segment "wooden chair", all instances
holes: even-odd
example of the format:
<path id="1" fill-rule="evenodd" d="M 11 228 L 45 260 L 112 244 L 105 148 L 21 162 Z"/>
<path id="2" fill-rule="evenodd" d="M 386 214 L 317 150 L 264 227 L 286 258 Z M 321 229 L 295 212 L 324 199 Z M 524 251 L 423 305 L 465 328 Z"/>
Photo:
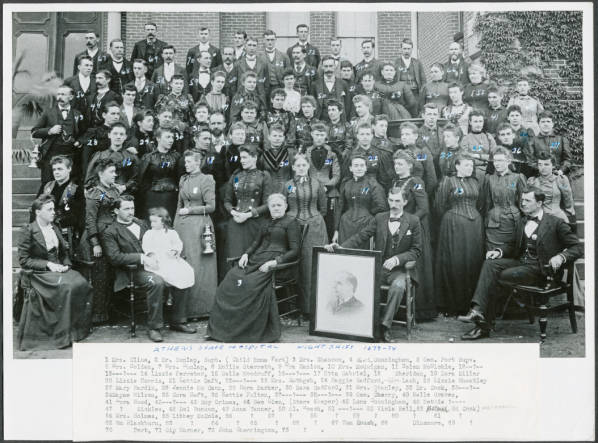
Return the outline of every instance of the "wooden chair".
<path id="1" fill-rule="evenodd" d="M 271 285 L 276 295 L 277 304 L 279 308 L 279 317 L 285 317 L 294 314 L 298 314 L 297 317 L 298 326 L 301 326 L 301 313 L 297 302 L 299 298 L 298 281 L 298 267 L 301 260 L 301 250 L 310 225 L 302 225 L 301 234 L 299 245 L 299 254 L 297 259 L 291 262 L 280 264 L 270 268 L 272 272 L 271 277 Z M 228 257 L 226 263 L 232 263 L 238 261 L 241 257 Z M 286 270 L 296 268 L 294 273 L 286 272 L 282 278 L 280 275 L 280 271 Z M 289 310 L 285 310 L 281 309 L 281 305 L 289 303 L 291 306 Z"/>
<path id="2" fill-rule="evenodd" d="M 23 308 L 32 288 L 31 283 L 31 275 L 36 271 L 29 269 L 20 268 L 16 287 L 13 293 L 13 318 L 16 323 L 20 322 Z"/>
<path id="3" fill-rule="evenodd" d="M 412 280 L 412 275 L 416 266 L 416 261 L 410 261 L 405 263 L 406 277 L 406 292 L 399 306 L 399 313 L 402 308 L 405 312 L 405 320 L 403 320 L 393 319 L 393 324 L 398 324 L 406 327 L 407 331 L 407 339 L 410 340 L 412 331 L 415 327 L 415 287 Z M 380 290 L 381 301 L 380 304 L 380 308 L 385 307 L 388 295 L 389 285 L 381 285 Z"/>
<path id="4" fill-rule="evenodd" d="M 577 326 L 573 294 L 574 262 L 565 264 L 564 275 L 561 273 L 562 279 L 556 281 L 549 277 L 544 287 L 529 285 L 514 285 L 504 281 L 499 280 L 499 284 L 511 290 L 504 305 L 502 312 L 503 318 L 508 305 L 511 300 L 515 300 L 519 307 L 523 308 L 527 311 L 530 324 L 534 323 L 536 314 L 539 318 L 540 338 L 543 343 L 547 336 L 546 332 L 547 326 L 547 314 L 550 312 L 568 310 L 571 328 L 573 333 L 577 333 Z M 568 301 L 550 305 L 550 298 L 557 296 L 565 293 Z"/>

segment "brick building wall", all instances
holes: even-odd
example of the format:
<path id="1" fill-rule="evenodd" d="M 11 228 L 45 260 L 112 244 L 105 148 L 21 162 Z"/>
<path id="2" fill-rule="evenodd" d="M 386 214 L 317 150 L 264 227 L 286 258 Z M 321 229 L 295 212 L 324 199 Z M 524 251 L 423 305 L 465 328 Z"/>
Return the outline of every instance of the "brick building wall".
<path id="1" fill-rule="evenodd" d="M 377 21 L 378 33 L 377 37 L 378 57 L 381 60 L 393 60 L 399 55 L 400 45 L 402 39 L 411 37 L 411 12 L 387 11 L 379 11 Z"/>
<path id="2" fill-rule="evenodd" d="M 418 40 L 418 46 L 419 58 L 424 65 L 426 76 L 432 63 L 439 62 L 443 63 L 447 61 L 448 55 L 448 48 L 450 43 L 454 41 L 454 34 L 459 31 L 459 12 L 421 12 L 417 14 Z"/>
<path id="3" fill-rule="evenodd" d="M 129 58 L 135 42 L 144 38 L 143 26 L 147 21 L 155 22 L 158 27 L 158 38 L 174 45 L 177 50 L 176 63 L 184 64 L 187 50 L 197 44 L 197 35 L 199 26 L 204 25 L 210 28 L 212 42 L 219 47 L 232 44 L 235 31 L 241 29 L 258 38 L 258 49 L 263 50 L 262 34 L 266 29 L 266 12 L 239 12 L 233 13 L 203 12 L 140 12 L 122 12 L 121 17 L 121 35 L 125 45 L 126 57 Z M 427 70 L 434 61 L 445 61 L 448 45 L 453 35 L 459 28 L 458 12 L 440 12 L 438 13 L 418 13 L 418 40 L 419 56 L 424 62 Z M 399 55 L 400 43 L 403 38 L 412 38 L 411 13 L 403 11 L 379 11 L 377 15 L 377 48 L 378 58 L 384 60 L 393 60 Z M 310 42 L 320 49 L 322 56 L 330 53 L 329 41 L 337 32 L 337 13 L 329 11 L 310 12 Z M 104 31 L 106 36 L 107 20 L 104 20 Z M 446 47 L 438 43 L 447 41 Z"/>
<path id="4" fill-rule="evenodd" d="M 239 12 L 237 13 L 220 13 L 220 24 L 221 46 L 233 46 L 234 33 L 238 30 L 244 30 L 249 35 L 258 38 L 258 50 L 263 50 L 263 34 L 266 29 L 266 12 Z"/>
<path id="5" fill-rule="evenodd" d="M 101 31 L 103 36 L 107 36 L 108 34 L 108 14 L 107 12 L 103 12 L 101 13 L 102 17 L 102 31 Z M 104 37 L 104 41 L 101 42 L 101 49 L 105 51 L 108 48 L 109 44 L 108 39 Z"/>
<path id="6" fill-rule="evenodd" d="M 175 63 L 184 65 L 186 54 L 188 49 L 198 44 L 198 31 L 200 26 L 207 26 L 211 32 L 211 41 L 215 46 L 220 46 L 220 13 L 214 12 L 137 12 L 133 13 L 124 13 L 126 25 L 122 37 L 125 44 L 126 57 L 130 58 L 134 43 L 145 38 L 144 26 L 145 22 L 154 22 L 157 26 L 158 38 L 171 44 L 177 49 Z"/>
<path id="7" fill-rule="evenodd" d="M 321 56 L 330 54 L 330 39 L 336 35 L 336 16 L 335 12 L 318 11 L 310 13 L 310 42 L 319 49 Z"/>

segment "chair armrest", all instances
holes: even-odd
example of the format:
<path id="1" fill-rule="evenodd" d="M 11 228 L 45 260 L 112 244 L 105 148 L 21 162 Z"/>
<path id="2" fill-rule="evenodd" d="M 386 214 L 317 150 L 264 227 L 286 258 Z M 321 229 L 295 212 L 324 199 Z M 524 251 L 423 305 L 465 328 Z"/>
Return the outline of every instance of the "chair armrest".
<path id="1" fill-rule="evenodd" d="M 405 265 L 405 269 L 407 270 L 411 270 L 415 269 L 416 265 L 416 261 L 408 261 Z"/>
<path id="2" fill-rule="evenodd" d="M 124 266 L 126 267 L 125 268 L 130 271 L 135 271 L 140 266 L 137 264 L 128 264 Z"/>
<path id="3" fill-rule="evenodd" d="M 278 264 L 270 268 L 270 270 L 274 271 L 286 269 L 296 265 L 299 263 L 299 260 L 294 260 L 296 261 L 280 264 Z"/>
<path id="4" fill-rule="evenodd" d="M 31 276 L 35 271 L 31 269 L 27 269 L 21 268 L 20 273 L 27 276 Z"/>
<path id="5" fill-rule="evenodd" d="M 237 256 L 239 257 L 227 257 L 226 260 L 227 263 L 238 261 L 240 260 L 241 256 Z"/>

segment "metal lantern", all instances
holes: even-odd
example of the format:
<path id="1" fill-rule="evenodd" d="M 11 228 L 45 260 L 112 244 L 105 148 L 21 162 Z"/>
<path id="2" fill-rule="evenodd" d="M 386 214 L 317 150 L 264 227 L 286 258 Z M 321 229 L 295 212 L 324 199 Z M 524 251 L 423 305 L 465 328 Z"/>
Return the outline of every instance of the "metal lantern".
<path id="1" fill-rule="evenodd" d="M 205 255 L 214 253 L 215 243 L 215 236 L 211 226 L 206 223 L 203 234 L 201 236 L 204 244 L 204 248 L 202 252 Z"/>

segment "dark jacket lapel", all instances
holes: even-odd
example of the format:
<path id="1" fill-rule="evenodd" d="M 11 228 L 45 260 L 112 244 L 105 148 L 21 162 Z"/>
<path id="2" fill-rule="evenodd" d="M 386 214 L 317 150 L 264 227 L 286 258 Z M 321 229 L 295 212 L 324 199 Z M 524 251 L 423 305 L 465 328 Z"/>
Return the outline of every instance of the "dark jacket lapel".
<path id="1" fill-rule="evenodd" d="M 546 213 L 543 213 L 542 219 L 541 219 L 537 229 L 537 240 L 538 244 L 541 244 L 543 238 L 549 230 L 551 222 L 549 217 L 546 217 Z"/>
<path id="2" fill-rule="evenodd" d="M 144 233 L 143 226 L 138 220 L 134 219 L 133 222 L 137 223 L 140 227 L 140 236 L 138 240 L 133 233 L 124 225 L 114 220 L 114 222 L 117 226 L 119 232 L 125 241 L 130 243 L 133 247 L 135 251 L 141 252 L 141 242 Z"/>
<path id="3" fill-rule="evenodd" d="M 407 217 L 405 217 L 405 213 L 404 211 L 400 218 L 400 226 L 397 235 L 398 236 L 398 240 L 397 245 L 401 241 L 407 232 L 410 226 L 407 220 Z"/>
<path id="4" fill-rule="evenodd" d="M 380 244 L 376 248 L 384 253 L 389 232 L 388 224 L 389 218 L 389 212 L 385 212 L 380 218 L 379 232 L 379 236 L 375 237 L 380 239 Z"/>
<path id="5" fill-rule="evenodd" d="M 47 249 L 47 246 L 45 240 L 45 239 L 37 222 L 36 221 L 32 222 L 31 227 L 32 235 L 35 241 L 37 241 L 44 251 L 48 250 Z"/>

